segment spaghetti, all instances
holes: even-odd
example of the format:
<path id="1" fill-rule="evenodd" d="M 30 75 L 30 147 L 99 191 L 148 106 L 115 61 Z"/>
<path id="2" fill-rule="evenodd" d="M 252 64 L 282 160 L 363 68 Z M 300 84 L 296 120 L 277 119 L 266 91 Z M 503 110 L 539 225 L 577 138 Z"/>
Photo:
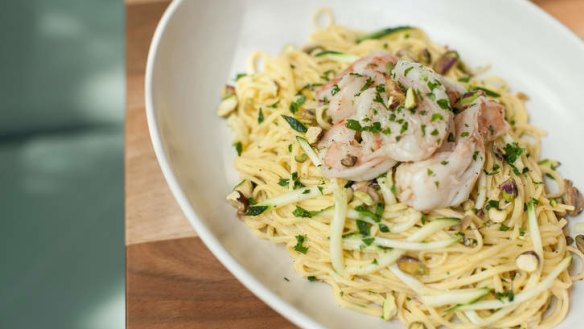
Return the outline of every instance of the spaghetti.
<path id="1" fill-rule="evenodd" d="M 529 124 L 524 95 L 512 93 L 504 80 L 496 77 L 482 78 L 463 64 L 457 53 L 434 43 L 417 27 L 401 27 L 365 34 L 336 25 L 331 12 L 323 8 L 315 19 L 316 29 L 309 44 L 301 49 L 287 45 L 277 57 L 258 52 L 250 58 L 247 74 L 238 75 L 235 86 L 227 88 L 220 110 L 236 136 L 235 145 L 239 155 L 233 163 L 242 180 L 229 197 L 238 206 L 249 229 L 262 238 L 286 245 L 298 273 L 312 281 L 321 281 L 330 285 L 339 304 L 350 309 L 389 320 L 396 317 L 410 328 L 463 328 L 494 327 L 549 328 L 555 326 L 566 316 L 569 306 L 568 290 L 574 281 L 584 277 L 582 273 L 571 275 L 568 270 L 572 255 L 584 257 L 579 250 L 568 245 L 564 230 L 568 221 L 562 217 L 574 207 L 563 202 L 564 182 L 556 170 L 556 161 L 540 160 L 540 140 L 544 135 L 543 131 Z M 313 148 L 315 136 L 308 136 L 308 128 L 315 126 L 327 131 L 331 126 L 326 106 L 317 100 L 316 90 L 357 59 L 381 49 L 437 69 L 445 55 L 454 56 L 455 65 L 442 73 L 468 90 L 478 90 L 504 106 L 506 121 L 512 126 L 509 132 L 486 146 L 483 170 L 468 199 L 459 206 L 421 212 L 402 203 L 396 198 L 393 171 L 369 181 L 361 182 L 324 178 L 319 168 L 320 160 Z"/>

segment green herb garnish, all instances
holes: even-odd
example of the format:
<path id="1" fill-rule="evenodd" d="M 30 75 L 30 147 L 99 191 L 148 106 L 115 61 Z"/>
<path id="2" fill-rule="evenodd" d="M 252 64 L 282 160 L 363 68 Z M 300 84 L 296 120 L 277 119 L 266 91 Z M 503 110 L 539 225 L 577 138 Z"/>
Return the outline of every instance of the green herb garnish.
<path id="1" fill-rule="evenodd" d="M 300 122 L 296 119 L 292 117 L 284 115 L 281 116 L 287 121 L 291 128 L 299 132 L 304 133 L 307 131 L 307 128 Z"/>
<path id="2" fill-rule="evenodd" d="M 308 247 L 306 247 L 302 244 L 305 242 L 306 238 L 306 236 L 304 235 L 298 235 L 294 238 L 296 238 L 297 242 L 295 246 L 294 247 L 295 250 L 303 254 L 306 254 L 308 250 Z"/>

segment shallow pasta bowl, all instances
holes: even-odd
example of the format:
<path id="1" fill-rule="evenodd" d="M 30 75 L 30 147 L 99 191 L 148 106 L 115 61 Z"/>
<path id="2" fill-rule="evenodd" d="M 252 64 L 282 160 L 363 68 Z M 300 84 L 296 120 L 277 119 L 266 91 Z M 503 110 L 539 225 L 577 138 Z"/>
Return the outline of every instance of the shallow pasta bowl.
<path id="1" fill-rule="evenodd" d="M 584 141 L 584 107 L 581 100 L 584 83 L 584 46 L 581 40 L 552 18 L 527 1 L 490 0 L 472 1 L 455 0 L 387 1 L 379 0 L 326 2 L 322 0 L 252 1 L 225 0 L 220 3 L 200 0 L 176 0 L 169 6 L 156 31 L 149 53 L 146 77 L 146 106 L 152 142 L 164 175 L 181 208 L 203 241 L 214 254 L 237 278 L 260 298 L 294 323 L 305 328 L 403 328 L 398 321 L 388 322 L 338 307 L 328 286 L 309 282 L 293 273 L 291 258 L 281 246 L 275 246 L 252 235 L 227 204 L 225 198 L 236 180 L 232 165 L 231 137 L 223 120 L 215 115 L 222 87 L 235 72 L 244 70 L 247 56 L 254 50 L 260 49 L 275 54 L 287 43 L 302 44 L 313 29 L 311 18 L 316 9 L 326 4 L 334 10 L 337 23 L 365 31 L 405 24 L 422 27 L 435 41 L 458 50 L 469 65 L 494 64 L 491 73 L 503 76 L 515 91 L 521 91 L 531 96 L 527 106 L 534 124 L 551 132 L 543 146 L 543 156 L 563 160 L 561 172 L 581 186 L 584 182 L 584 175 L 579 166 L 584 160 L 580 142 Z M 559 328 L 577 328 L 584 315 L 573 310 Z M 572 303 L 578 307 L 584 306 L 584 289 L 576 286 L 572 294 Z"/>

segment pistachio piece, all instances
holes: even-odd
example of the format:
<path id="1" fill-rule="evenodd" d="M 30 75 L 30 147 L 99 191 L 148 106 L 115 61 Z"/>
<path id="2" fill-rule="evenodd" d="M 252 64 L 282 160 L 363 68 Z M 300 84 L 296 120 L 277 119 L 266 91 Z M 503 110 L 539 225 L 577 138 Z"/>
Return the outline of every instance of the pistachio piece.
<path id="1" fill-rule="evenodd" d="M 404 48 L 400 49 L 396 52 L 396 55 L 398 58 L 410 61 L 415 61 L 413 60 L 417 57 L 409 50 Z"/>
<path id="2" fill-rule="evenodd" d="M 348 155 L 343 159 L 341 160 L 341 164 L 346 167 L 353 167 L 356 163 L 358 159 L 356 156 Z"/>
<path id="3" fill-rule="evenodd" d="M 302 153 L 297 155 L 293 158 L 298 162 L 302 163 L 304 162 L 308 159 L 308 155 L 306 153 Z"/>
<path id="4" fill-rule="evenodd" d="M 411 323 L 408 327 L 408 329 L 426 329 L 426 325 L 425 327 L 424 323 L 418 321 Z"/>
<path id="5" fill-rule="evenodd" d="M 234 95 L 236 94 L 235 89 L 235 87 L 230 85 L 225 85 L 222 93 L 222 97 L 223 99 Z"/>
<path id="6" fill-rule="evenodd" d="M 243 195 L 244 194 L 239 191 L 235 190 L 228 194 L 226 198 L 233 207 L 237 209 L 239 215 L 240 214 L 244 214 L 247 210 L 249 206 L 249 202 L 248 198 Z"/>
<path id="7" fill-rule="evenodd" d="M 504 160 L 505 158 L 504 154 L 505 154 L 503 150 L 495 145 L 494 143 L 492 146 L 492 150 L 495 156 L 498 160 Z"/>
<path id="8" fill-rule="evenodd" d="M 237 97 L 235 95 L 231 95 L 226 98 L 222 99 L 221 103 L 219 105 L 217 113 L 220 117 L 226 117 L 236 110 L 238 103 Z"/>
<path id="9" fill-rule="evenodd" d="M 518 191 L 517 186 L 515 182 L 512 178 L 509 178 L 503 183 L 498 187 L 502 191 L 502 195 L 505 201 L 510 202 L 516 198 L 518 194 Z"/>
<path id="10" fill-rule="evenodd" d="M 575 242 L 577 247 L 580 252 L 584 253 L 584 235 L 577 235 L 575 239 Z"/>
<path id="11" fill-rule="evenodd" d="M 391 101 L 387 103 L 389 103 L 389 107 L 393 109 L 395 109 L 398 105 L 403 104 L 404 100 L 405 100 L 405 96 L 398 84 L 393 80 L 389 79 L 386 81 L 385 88 L 386 92 Z"/>
<path id="12" fill-rule="evenodd" d="M 405 255 L 400 257 L 397 261 L 397 266 L 398 264 L 399 269 L 406 273 L 413 275 L 423 275 L 427 273 L 427 268 L 421 261 L 414 257 Z"/>
<path id="13" fill-rule="evenodd" d="M 572 180 L 565 179 L 565 191 L 563 197 L 563 201 L 565 204 L 573 206 L 574 209 L 566 213 L 571 216 L 575 216 L 579 214 L 584 208 L 584 197 L 581 193 L 577 188 L 573 186 Z"/>
<path id="14" fill-rule="evenodd" d="M 375 204 L 375 203 L 372 197 L 367 193 L 360 191 L 354 191 L 353 194 L 354 198 L 360 201 L 368 206 L 371 206 Z"/>
<path id="15" fill-rule="evenodd" d="M 319 127 L 314 126 L 310 126 L 312 127 L 309 127 L 305 135 L 306 138 L 309 144 L 313 144 L 319 141 L 320 139 L 323 135 L 323 129 Z"/>
<path id="16" fill-rule="evenodd" d="M 470 215 L 466 215 L 461 219 L 460 224 L 461 231 L 465 231 L 470 225 L 472 222 L 472 216 Z"/>
<path id="17" fill-rule="evenodd" d="M 525 101 L 529 100 L 529 96 L 522 92 L 517 92 L 516 97 L 517 95 L 517 98 L 523 101 Z"/>
<path id="18" fill-rule="evenodd" d="M 434 70 L 438 73 L 443 75 L 447 73 L 454 66 L 458 63 L 459 59 L 459 55 L 456 51 L 450 50 L 441 55 L 438 59 L 434 65 Z"/>
<path id="19" fill-rule="evenodd" d="M 239 184 L 234 187 L 234 191 L 237 191 L 241 192 L 244 196 L 248 198 L 252 196 L 253 190 L 253 185 L 250 180 L 244 179 Z"/>
<path id="20" fill-rule="evenodd" d="M 539 266 L 540 260 L 538 255 L 533 251 L 526 251 L 519 255 L 516 259 L 516 264 L 518 268 L 526 272 L 530 273 L 536 271 Z"/>
<path id="21" fill-rule="evenodd" d="M 418 54 L 418 61 L 422 64 L 426 65 L 430 65 L 432 61 L 432 57 L 431 54 L 427 48 L 423 48 Z"/>
<path id="22" fill-rule="evenodd" d="M 507 215 L 508 214 L 504 211 L 493 208 L 489 208 L 488 213 L 489 219 L 496 223 L 501 223 L 506 220 Z"/>
<path id="23" fill-rule="evenodd" d="M 296 114 L 296 118 L 303 123 L 307 125 L 315 125 L 316 123 L 316 117 L 315 110 L 313 109 L 300 109 Z"/>
<path id="24" fill-rule="evenodd" d="M 390 293 L 385 300 L 384 299 L 382 318 L 385 320 L 389 320 L 393 318 L 397 315 L 397 308 L 394 296 Z"/>
<path id="25" fill-rule="evenodd" d="M 405 105 L 406 109 L 412 109 L 416 107 L 418 103 L 417 100 L 417 98 L 415 92 L 412 88 L 408 88 L 406 93 L 405 100 Z"/>
<path id="26" fill-rule="evenodd" d="M 380 201 L 380 197 L 378 193 L 372 185 L 366 182 L 360 182 L 358 183 L 353 185 L 352 188 L 355 192 L 363 193 L 362 198 L 357 198 L 369 206 L 375 204 Z M 357 195 L 356 193 L 355 196 Z"/>
<path id="27" fill-rule="evenodd" d="M 302 48 L 301 50 L 306 53 L 308 54 L 312 54 L 317 50 L 320 52 L 324 50 L 324 49 L 320 44 L 316 43 L 310 43 Z"/>

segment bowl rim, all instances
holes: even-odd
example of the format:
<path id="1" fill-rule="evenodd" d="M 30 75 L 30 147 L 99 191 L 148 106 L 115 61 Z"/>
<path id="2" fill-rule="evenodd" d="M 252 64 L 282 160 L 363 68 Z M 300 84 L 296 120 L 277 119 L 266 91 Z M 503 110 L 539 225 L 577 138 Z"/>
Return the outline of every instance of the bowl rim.
<path id="1" fill-rule="evenodd" d="M 286 302 L 259 281 L 234 259 L 202 221 L 192 207 L 172 170 L 163 145 L 156 116 L 152 95 L 154 67 L 158 53 L 158 46 L 170 21 L 179 8 L 186 0 L 173 0 L 166 9 L 157 26 L 150 45 L 147 61 L 145 80 L 145 103 L 147 122 L 153 148 L 164 177 L 172 193 L 180 208 L 196 231 L 203 242 L 216 258 L 250 291 L 273 309 L 293 323 L 303 328 L 322 328 L 322 326 L 300 311 Z"/>
<path id="2" fill-rule="evenodd" d="M 147 60 L 145 76 L 145 107 L 148 127 L 154 152 L 164 177 L 172 193 L 180 208 L 203 242 L 210 251 L 231 274 L 256 296 L 288 320 L 302 328 L 323 328 L 323 326 L 285 301 L 253 276 L 239 263 L 229 253 L 201 220 L 196 212 L 192 207 L 172 170 L 165 150 L 162 141 L 152 97 L 153 93 L 153 73 L 160 42 L 172 18 L 178 9 L 187 0 L 173 0 L 166 9 L 159 22 L 154 33 L 149 49 Z M 514 0 L 516 4 L 520 5 L 532 15 L 551 25 L 574 43 L 584 50 L 584 41 L 573 31 L 535 4 L 528 0 Z"/>

